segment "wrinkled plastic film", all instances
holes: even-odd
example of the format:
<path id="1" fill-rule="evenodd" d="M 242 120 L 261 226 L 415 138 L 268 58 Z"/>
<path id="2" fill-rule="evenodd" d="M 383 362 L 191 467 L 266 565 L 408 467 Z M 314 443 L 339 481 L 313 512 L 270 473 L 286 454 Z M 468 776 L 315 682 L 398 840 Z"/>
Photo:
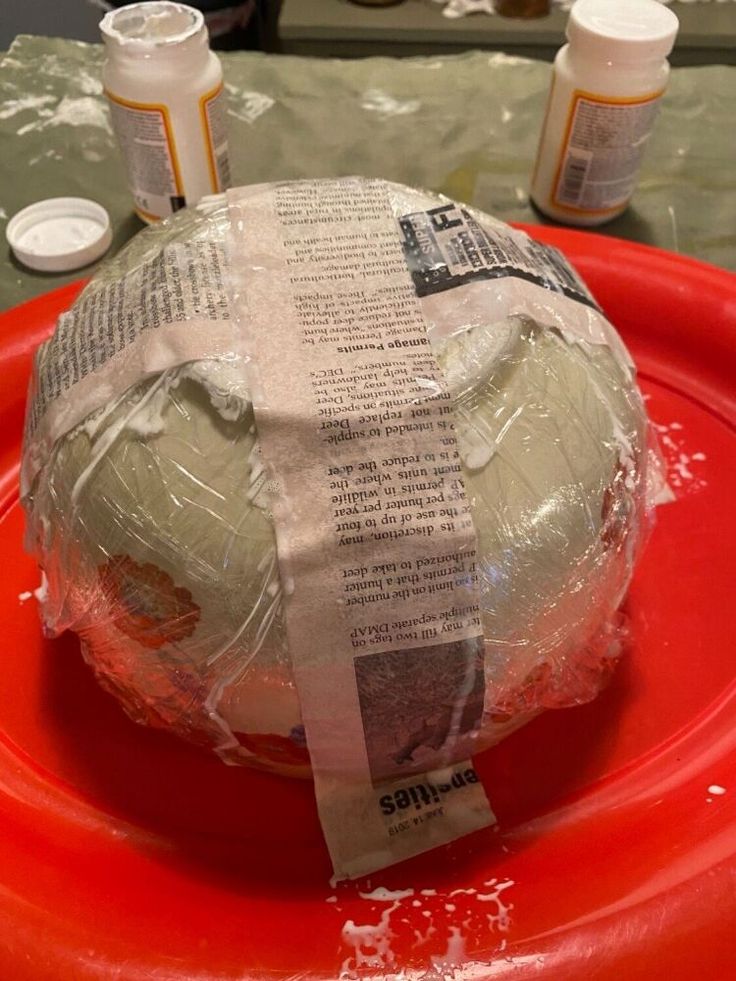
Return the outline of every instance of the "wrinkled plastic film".
<path id="1" fill-rule="evenodd" d="M 138 721 L 164 727 L 216 749 L 226 760 L 295 775 L 309 774 L 309 757 L 284 616 L 284 582 L 277 555 L 273 516 L 281 491 L 264 465 L 250 394 L 250 375 L 232 329 L 207 356 L 145 368 L 136 383 L 117 391 L 100 386 L 101 402 L 50 443 L 27 487 L 28 541 L 49 580 L 43 614 L 49 633 L 75 629 L 100 680 Z M 648 452 L 646 419 L 631 369 L 614 332 L 591 303 L 568 296 L 552 282 L 502 276 L 494 271 L 430 294 L 421 300 L 433 352 L 451 399 L 463 484 L 477 539 L 478 598 L 483 639 L 483 709 L 473 737 L 474 752 L 491 745 L 544 709 L 578 703 L 594 698 L 608 677 L 623 643 L 619 613 L 647 519 Z M 401 744 L 389 752 L 413 773 L 446 761 L 447 709 L 434 695 L 446 682 L 446 667 L 437 663 L 417 686 L 414 705 L 388 690 L 383 711 L 398 722 Z M 82 296 L 105 289 L 176 243 L 209 242 L 225 248 L 232 228 L 226 202 L 214 200 L 143 233 L 95 278 Z M 445 207 L 446 223 L 464 218 L 452 203 L 392 185 L 397 237 L 410 268 L 410 247 L 400 219 Z M 527 254 L 527 237 L 475 212 L 467 212 L 491 237 L 511 238 Z M 415 622 L 405 632 L 429 627 Z"/>

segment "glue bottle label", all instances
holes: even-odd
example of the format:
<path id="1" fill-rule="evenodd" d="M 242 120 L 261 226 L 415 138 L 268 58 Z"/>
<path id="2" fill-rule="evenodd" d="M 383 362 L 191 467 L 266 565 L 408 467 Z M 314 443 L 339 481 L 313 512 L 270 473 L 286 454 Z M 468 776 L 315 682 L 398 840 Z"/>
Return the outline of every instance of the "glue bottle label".
<path id="1" fill-rule="evenodd" d="M 107 91 L 106 94 L 110 102 L 112 122 L 125 162 L 137 212 L 145 221 L 156 221 L 184 207 L 186 203 L 178 158 L 168 111 L 166 105 L 141 103 L 125 100 Z"/>
<path id="2" fill-rule="evenodd" d="M 200 99 L 200 115 L 203 127 L 209 167 L 212 193 L 219 193 L 227 189 L 231 182 L 228 151 L 226 115 L 226 99 L 223 85 L 221 84 Z"/>
<path id="3" fill-rule="evenodd" d="M 552 190 L 552 201 L 557 207 L 579 213 L 598 214 L 619 210 L 631 197 L 635 188 L 638 170 L 659 106 L 661 91 L 637 98 L 610 98 L 576 90 L 572 95 L 566 128 Z"/>

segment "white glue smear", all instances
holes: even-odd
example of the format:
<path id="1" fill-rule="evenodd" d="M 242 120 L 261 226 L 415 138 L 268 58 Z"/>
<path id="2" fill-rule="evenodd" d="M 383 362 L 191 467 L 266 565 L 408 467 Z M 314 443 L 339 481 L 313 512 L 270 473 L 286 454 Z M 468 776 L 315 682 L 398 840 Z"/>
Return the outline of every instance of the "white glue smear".
<path id="1" fill-rule="evenodd" d="M 43 570 L 41 573 L 41 583 L 33 592 L 33 594 L 39 603 L 43 604 L 46 600 L 48 595 L 48 580 Z"/>
<path id="2" fill-rule="evenodd" d="M 21 604 L 25 603 L 27 600 L 31 599 L 34 594 L 33 591 L 25 591 L 18 594 L 18 598 Z"/>
<path id="3" fill-rule="evenodd" d="M 101 80 L 97 76 L 85 71 L 77 65 L 74 73 L 74 84 L 83 94 L 90 95 L 103 95 L 103 86 Z"/>
<path id="4" fill-rule="evenodd" d="M 128 418 L 127 429 L 143 437 L 155 436 L 164 432 L 165 428 L 164 412 L 168 404 L 169 392 L 168 385 L 158 389 L 145 406 L 141 401 L 138 411 Z"/>
<path id="5" fill-rule="evenodd" d="M 651 423 L 658 435 L 667 467 L 667 482 L 678 496 L 699 490 L 707 486 L 707 481 L 698 474 L 699 465 L 706 461 L 706 454 L 699 450 L 691 451 L 686 447 L 686 441 L 680 434 L 683 430 L 683 425 L 677 421 L 666 424 Z"/>
<path id="6" fill-rule="evenodd" d="M 275 100 L 268 95 L 254 91 L 243 91 L 231 84 L 226 84 L 225 88 L 228 94 L 228 114 L 250 125 L 254 123 L 263 115 L 275 105 Z"/>
<path id="7" fill-rule="evenodd" d="M 545 964 L 544 955 L 534 955 L 507 956 L 502 959 L 493 960 L 490 966 L 490 972 L 489 976 L 494 978 L 508 973 L 517 976 L 530 977 L 529 972 L 521 976 L 521 971 L 525 968 L 532 968 L 535 972 L 541 972 Z"/>
<path id="8" fill-rule="evenodd" d="M 496 912 L 492 912 L 486 915 L 489 925 L 493 929 L 497 929 L 504 932 L 509 930 L 511 922 L 510 912 L 514 908 L 512 903 L 506 903 L 501 894 L 515 884 L 515 880 L 509 879 L 499 881 L 494 878 L 484 883 L 491 890 L 487 893 L 482 894 L 478 893 L 476 897 L 479 902 L 488 903 L 492 902 L 496 904 Z"/>
<path id="9" fill-rule="evenodd" d="M 417 100 L 400 100 L 379 89 L 370 89 L 365 92 L 362 99 L 361 106 L 366 111 L 375 112 L 383 118 L 413 114 L 421 108 L 421 102 Z"/>
<path id="10" fill-rule="evenodd" d="M 53 149 L 49 149 L 29 159 L 28 163 L 28 167 L 35 166 L 44 160 L 52 160 L 56 161 L 63 160 L 63 156 Z"/>
<path id="11" fill-rule="evenodd" d="M 147 391 L 143 397 L 133 406 L 126 416 L 112 424 L 93 444 L 90 461 L 75 482 L 70 495 L 72 505 L 76 508 L 79 496 L 89 478 L 123 430 L 128 426 L 135 415 L 144 411 L 146 406 L 154 399 L 162 386 L 166 387 L 169 381 L 170 372 L 164 372 Z"/>
<path id="12" fill-rule="evenodd" d="M 424 909 L 420 914 L 426 921 L 424 929 L 413 928 L 414 948 L 424 946 L 432 936 L 447 936 L 447 949 L 441 954 L 428 954 L 427 969 L 451 971 L 468 961 L 466 941 L 489 929 L 494 932 L 506 932 L 510 929 L 512 904 L 506 901 L 503 895 L 514 884 L 514 880 L 493 878 L 484 882 L 485 893 L 473 888 L 457 888 L 446 893 L 430 888 L 418 890 L 419 895 L 437 899 L 436 910 Z M 390 903 L 382 912 L 377 922 L 359 924 L 353 919 L 346 920 L 342 928 L 342 940 L 352 953 L 342 962 L 340 978 L 344 979 L 357 977 L 361 968 L 386 970 L 396 964 L 396 955 L 392 947 L 392 941 L 396 935 L 392 929 L 392 915 L 397 911 L 407 914 L 423 904 L 413 896 L 418 892 L 412 888 L 392 890 L 377 886 L 369 892 L 359 892 L 360 898 L 372 902 Z M 395 922 L 402 924 L 412 924 L 406 915 Z M 464 900 L 449 901 L 451 897 L 468 897 Z M 404 906 L 403 900 L 412 900 Z M 487 907 L 491 902 L 496 907 Z"/>
<path id="13" fill-rule="evenodd" d="M 242 372 L 225 360 L 204 360 L 185 365 L 179 370 L 178 380 L 189 378 L 204 387 L 212 405 L 225 421 L 238 421 L 250 407 L 250 395 Z"/>
<path id="14" fill-rule="evenodd" d="M 342 937 L 347 946 L 352 947 L 354 953 L 343 961 L 340 978 L 353 977 L 353 972 L 364 968 L 384 968 L 390 966 L 396 958 L 391 948 L 391 940 L 394 935 L 390 927 L 390 915 L 401 906 L 396 902 L 383 911 L 378 923 L 358 925 L 351 919 L 346 921 L 342 929 Z"/>
<path id="15" fill-rule="evenodd" d="M 44 130 L 49 128 L 65 125 L 77 127 L 82 126 L 88 126 L 101 129 L 108 133 L 112 133 L 111 126 L 106 107 L 100 99 L 92 96 L 84 96 L 77 98 L 65 96 L 58 104 L 55 110 L 43 109 L 38 111 L 37 115 L 44 117 L 18 128 L 17 135 L 21 136 L 31 132 Z"/>
<path id="16" fill-rule="evenodd" d="M 439 956 L 432 956 L 431 960 L 433 967 L 444 971 L 451 970 L 462 965 L 467 959 L 465 944 L 465 939 L 459 927 L 451 926 L 446 952 Z"/>
<path id="17" fill-rule="evenodd" d="M 712 784 L 708 788 L 709 793 L 715 796 L 722 796 L 727 792 L 725 787 L 716 784 Z"/>
<path id="18" fill-rule="evenodd" d="M 403 890 L 390 890 L 383 887 L 378 887 L 369 892 L 360 892 L 359 896 L 363 899 L 381 902 L 396 902 L 414 896 L 414 889 L 411 888 Z"/>
<path id="19" fill-rule="evenodd" d="M 6 100 L 0 106 L 0 120 L 10 118 L 22 112 L 32 110 L 36 110 L 56 101 L 55 97 L 51 95 L 43 96 L 31 96 L 23 98 Z"/>
<path id="20" fill-rule="evenodd" d="M 422 946 L 427 942 L 432 935 L 436 934 L 437 930 L 431 923 L 423 934 L 419 929 L 414 929 L 415 942 L 414 947 Z"/>

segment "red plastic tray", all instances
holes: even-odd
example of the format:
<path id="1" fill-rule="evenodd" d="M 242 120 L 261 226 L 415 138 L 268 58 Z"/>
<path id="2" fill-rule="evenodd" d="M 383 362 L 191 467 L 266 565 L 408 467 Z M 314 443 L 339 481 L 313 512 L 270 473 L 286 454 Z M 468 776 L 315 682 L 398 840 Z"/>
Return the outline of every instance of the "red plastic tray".
<path id="1" fill-rule="evenodd" d="M 0 611 L 4 676 L 0 691 L 0 978 L 21 981 L 111 979 L 335 978 L 359 956 L 380 975 L 423 976 L 434 958 L 457 978 L 706 979 L 733 979 L 736 966 L 736 727 L 734 560 L 736 553 L 736 276 L 642 246 L 578 232 L 535 228 L 532 234 L 563 249 L 585 276 L 636 358 L 651 416 L 659 428 L 677 502 L 664 506 L 628 597 L 632 648 L 607 691 L 593 704 L 543 716 L 477 761 L 500 825 L 359 883 L 333 888 L 310 785 L 224 766 L 204 752 L 130 722 L 84 667 L 75 638 L 42 639 L 34 600 L 20 598 L 39 582 L 34 564 L 21 550 L 23 522 L 16 486 L 24 398 L 32 351 L 78 288 L 69 286 L 0 316 Z M 416 892 L 392 899 L 360 895 L 378 887 Z"/>

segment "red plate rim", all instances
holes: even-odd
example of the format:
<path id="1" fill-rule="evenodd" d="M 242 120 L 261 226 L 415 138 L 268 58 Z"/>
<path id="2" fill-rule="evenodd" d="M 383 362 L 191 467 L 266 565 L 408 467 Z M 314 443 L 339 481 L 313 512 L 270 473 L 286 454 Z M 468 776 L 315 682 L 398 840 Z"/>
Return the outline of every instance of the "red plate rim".
<path id="1" fill-rule="evenodd" d="M 594 915 L 530 937 L 514 947 L 514 957 L 507 962 L 514 977 L 548 975 L 544 964 L 531 961 L 554 947 L 546 966 L 552 977 L 691 978 L 700 965 L 712 979 L 731 977 L 728 954 L 736 958 L 736 832 L 733 822 L 736 812 L 729 799 L 731 822 L 718 828 L 692 827 L 692 847 L 699 859 L 693 866 L 674 862 L 657 871 L 642 889 L 638 904 L 597 910 Z M 519 225 L 533 237 L 565 251 L 591 281 L 605 283 L 607 266 L 637 268 L 623 310 L 634 319 L 646 291 L 664 286 L 681 298 L 681 305 L 672 309 L 667 323 L 654 323 L 636 352 L 640 375 L 685 396 L 732 429 L 736 429 L 736 389 L 734 372 L 736 345 L 736 276 L 719 268 L 645 245 L 580 231 L 544 226 Z M 659 793 L 666 794 L 672 814 L 697 816 L 693 801 L 701 798 L 705 768 L 716 765 L 736 782 L 736 682 L 732 682 L 718 697 L 651 751 L 564 801 L 563 805 L 518 825 L 504 840 L 518 846 L 549 834 L 548 861 L 554 866 L 553 848 L 562 814 L 574 815 L 575 834 L 601 822 L 601 806 L 611 814 L 603 831 L 617 848 L 618 836 L 633 849 L 637 832 L 667 833 L 660 817 L 641 817 L 639 808 Z M 122 830 L 124 823 L 90 815 L 87 803 L 74 788 L 49 773 L 0 731 L 0 795 L 19 817 L 29 803 L 43 825 L 46 795 L 53 789 L 57 836 L 62 827 L 86 828 L 99 847 L 113 825 Z M 49 331 L 45 321 L 70 304 L 86 281 L 80 280 L 0 314 L 0 348 L 8 373 L 27 375 L 33 350 Z M 17 498 L 17 467 L 0 453 L 0 520 Z M 0 393 L 0 414 L 19 433 L 24 392 Z M 493 950 L 487 963 L 459 969 L 460 975 L 479 979 L 507 972 Z M 26 974 L 18 964 L 18 979 L 71 977 L 69 955 L 56 951 L 58 973 Z M 711 353 L 704 368 L 698 359 L 704 340 L 693 328 L 693 311 L 699 324 L 718 323 L 718 331 L 707 338 Z M 584 945 L 602 944 L 608 954 L 618 944 L 612 960 L 596 967 Z M 192 966 L 192 972 L 165 976 L 199 979 L 236 976 Z M 11 931 L 23 923 L 23 912 L 16 907 L 8 922 Z M 616 938 L 615 920 L 625 915 L 625 931 Z M 271 973 L 265 968 L 237 976 L 252 978 Z M 720 904 L 719 911 L 703 911 L 702 902 Z M 666 893 L 670 897 L 665 907 L 657 907 L 657 897 Z M 141 977 L 132 957 L 130 978 Z M 659 355 L 664 346 L 669 354 L 665 366 Z M 0 926 L 0 948 L 9 941 Z M 596 290 L 605 310 L 609 297 Z M 106 977 L 98 970 L 78 977 Z M 50 932 L 51 947 L 63 941 Z M 660 919 L 658 932 L 651 932 L 657 915 Z M 0 968 L 13 962 L 0 956 Z M 643 946 L 648 930 L 650 951 Z M 141 828 L 129 828 L 140 838 Z M 690 875 L 696 864 L 699 878 Z"/>

